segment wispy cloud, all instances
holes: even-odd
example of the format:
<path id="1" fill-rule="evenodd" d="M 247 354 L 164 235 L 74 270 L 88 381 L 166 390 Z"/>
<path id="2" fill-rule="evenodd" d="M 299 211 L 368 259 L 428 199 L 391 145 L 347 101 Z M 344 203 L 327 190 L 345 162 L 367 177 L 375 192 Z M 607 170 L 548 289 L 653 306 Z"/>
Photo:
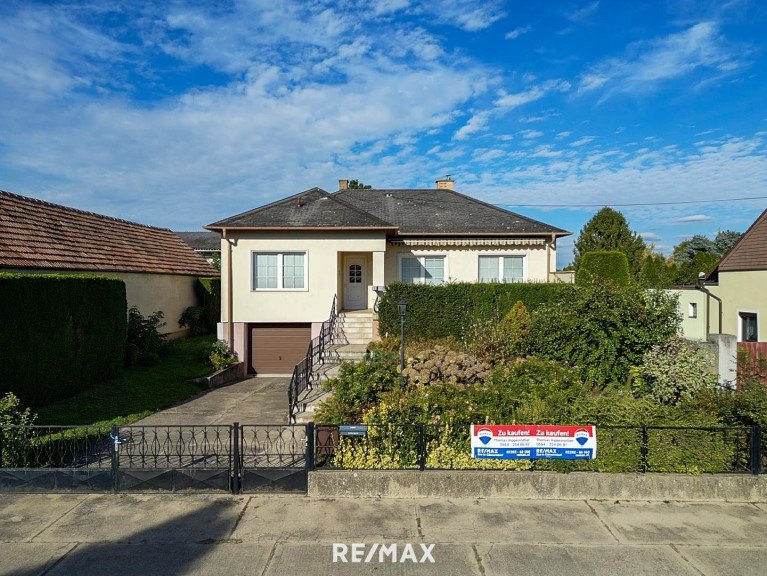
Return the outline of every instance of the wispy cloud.
<path id="1" fill-rule="evenodd" d="M 616 92 L 635 94 L 649 93 L 659 88 L 664 83 L 697 72 L 696 83 L 708 76 L 719 76 L 731 73 L 744 65 L 742 50 L 738 51 L 720 34 L 718 25 L 714 22 L 701 22 L 677 33 L 655 39 L 632 44 L 624 57 L 607 59 L 581 75 L 577 88 L 579 95 L 599 90 L 605 90 L 603 99 Z"/>
<path id="2" fill-rule="evenodd" d="M 660 235 L 656 233 L 650 232 L 639 232 L 639 236 L 641 236 L 644 240 L 653 241 L 658 241 L 663 239 L 664 238 Z"/>
<path id="3" fill-rule="evenodd" d="M 527 33 L 531 31 L 531 26 L 524 26 L 522 27 L 518 27 L 510 31 L 505 35 L 505 39 L 512 40 L 516 39 L 522 35 Z"/>
<path id="4" fill-rule="evenodd" d="M 565 13 L 565 17 L 573 23 L 582 23 L 587 20 L 596 13 L 599 7 L 599 1 L 595 1 L 581 8 Z"/>
<path id="5" fill-rule="evenodd" d="M 711 216 L 700 214 L 688 216 L 678 218 L 674 221 L 677 223 L 690 223 L 705 222 L 710 221 L 713 219 Z"/>
<path id="6" fill-rule="evenodd" d="M 539 100 L 552 91 L 563 92 L 567 92 L 571 86 L 569 82 L 560 80 L 550 80 L 522 92 L 514 93 L 509 94 L 505 92 L 500 93 L 499 97 L 494 103 L 497 108 L 512 109 Z"/>

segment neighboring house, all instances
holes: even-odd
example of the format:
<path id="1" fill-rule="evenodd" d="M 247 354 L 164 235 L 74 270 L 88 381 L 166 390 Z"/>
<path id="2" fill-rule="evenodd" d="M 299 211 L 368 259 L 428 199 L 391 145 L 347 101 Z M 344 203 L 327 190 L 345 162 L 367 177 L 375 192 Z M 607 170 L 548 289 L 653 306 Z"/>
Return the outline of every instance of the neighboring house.
<path id="1" fill-rule="evenodd" d="M 736 336 L 738 342 L 767 342 L 767 210 L 765 210 L 713 270 L 702 279 L 700 287 L 674 287 L 680 298 L 680 311 L 683 317 L 683 332 L 686 337 L 705 341 L 710 334 L 724 333 Z"/>
<path id="2" fill-rule="evenodd" d="M 350 343 L 364 344 L 377 337 L 374 303 L 387 284 L 396 281 L 431 284 L 451 282 L 556 282 L 556 242 L 571 233 L 457 193 L 453 189 L 453 179 L 437 180 L 437 189 L 348 189 L 342 180 L 337 192 L 330 194 L 317 187 L 259 208 L 220 221 L 205 227 L 222 235 L 222 337 L 230 342 L 251 373 L 291 373 L 295 364 L 304 357 L 310 339 L 318 335 L 336 297 Z"/>
<path id="3" fill-rule="evenodd" d="M 765 210 L 711 272 L 703 276 L 698 287 L 672 287 L 671 291 L 679 297 L 679 312 L 682 317 L 682 334 L 689 339 L 718 343 L 718 358 L 720 379 L 724 382 L 734 382 L 736 375 L 736 349 L 740 347 L 767 354 L 767 210 Z"/>
<path id="4" fill-rule="evenodd" d="M 144 316 L 162 310 L 167 323 L 163 330 L 172 337 L 185 333 L 177 323 L 185 308 L 198 304 L 195 289 L 196 278 L 200 276 L 218 276 L 218 272 L 171 231 L 82 211 L 27 197 L 0 191 L 0 272 L 37 273 L 90 273 L 120 278 L 125 282 L 128 305 L 137 307 Z"/>
<path id="5" fill-rule="evenodd" d="M 196 231 L 190 232 L 175 232 L 182 240 L 210 263 L 214 265 L 216 262 L 220 262 L 221 244 L 221 238 L 220 234 L 214 232 Z"/>

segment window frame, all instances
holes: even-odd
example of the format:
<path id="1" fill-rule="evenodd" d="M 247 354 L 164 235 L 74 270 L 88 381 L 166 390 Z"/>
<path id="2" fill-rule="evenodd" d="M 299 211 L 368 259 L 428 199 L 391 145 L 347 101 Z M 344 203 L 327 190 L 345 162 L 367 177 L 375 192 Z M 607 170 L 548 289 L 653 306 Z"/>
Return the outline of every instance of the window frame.
<path id="1" fill-rule="evenodd" d="M 698 316 L 697 303 L 695 302 L 688 302 L 688 318 L 697 318 Z"/>
<path id="2" fill-rule="evenodd" d="M 737 312 L 737 317 L 738 327 L 737 325 L 738 342 L 759 342 L 759 311 L 755 310 L 739 310 Z M 755 323 L 756 333 L 756 340 L 744 340 L 744 318 L 753 318 Z"/>
<path id="3" fill-rule="evenodd" d="M 419 261 L 419 265 L 424 272 L 424 274 L 416 279 L 412 284 L 424 285 L 445 285 L 449 280 L 449 270 L 448 272 L 449 254 L 442 252 L 438 253 L 424 252 L 404 252 L 398 254 L 398 281 L 405 282 L 403 279 L 403 260 L 408 259 L 415 259 Z M 425 274 L 426 269 L 425 258 L 443 258 L 443 277 L 441 283 L 427 284 Z"/>
<path id="4" fill-rule="evenodd" d="M 528 279 L 528 255 L 523 253 L 489 253 L 477 253 L 477 263 L 476 267 L 477 271 L 477 283 L 527 283 Z M 522 261 L 522 278 L 518 281 L 507 281 L 503 280 L 503 258 L 520 258 Z M 498 265 L 499 279 L 495 282 L 483 281 L 481 275 L 480 264 L 481 258 L 498 258 Z"/>
<path id="5" fill-rule="evenodd" d="M 308 250 L 298 250 L 287 249 L 283 250 L 251 250 L 251 292 L 303 292 L 308 291 L 309 265 L 308 261 L 309 259 Z M 277 255 L 277 287 L 271 288 L 259 288 L 256 286 L 257 276 L 257 269 L 256 258 L 260 255 Z M 284 257 L 287 255 L 303 255 L 303 280 L 304 286 L 301 288 L 286 288 L 283 286 L 284 282 Z"/>

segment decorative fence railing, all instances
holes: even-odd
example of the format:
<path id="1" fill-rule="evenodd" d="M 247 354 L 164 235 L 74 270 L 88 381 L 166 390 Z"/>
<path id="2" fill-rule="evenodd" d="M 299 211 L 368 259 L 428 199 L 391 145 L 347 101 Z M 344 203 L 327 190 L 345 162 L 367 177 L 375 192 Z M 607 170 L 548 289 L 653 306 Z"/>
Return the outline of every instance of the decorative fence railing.
<path id="1" fill-rule="evenodd" d="M 382 424 L 358 427 L 346 437 L 342 426 L 317 424 L 316 429 L 316 466 L 326 469 L 483 469 L 626 472 L 731 473 L 761 473 L 767 469 L 767 431 L 758 427 L 597 426 L 597 458 L 592 460 L 487 460 L 471 458 L 469 425 L 416 425 Z"/>
<path id="2" fill-rule="evenodd" d="M 33 492 L 191 491 L 224 492 L 306 491 L 309 471 L 316 469 L 356 469 L 469 470 L 474 469 L 625 472 L 728 473 L 763 473 L 767 468 L 767 430 L 756 427 L 715 427 L 597 426 L 597 458 L 592 460 L 484 460 L 471 458 L 469 426 L 383 424 L 353 427 L 330 425 L 243 425 L 236 423 L 229 425 L 199 426 L 125 426 L 121 427 L 51 426 L 0 426 L 0 491 Z"/>
<path id="3" fill-rule="evenodd" d="M 291 423 L 295 423 L 295 415 L 298 409 L 298 400 L 301 394 L 312 387 L 315 374 L 314 369 L 317 365 L 324 364 L 329 358 L 331 353 L 330 346 L 332 345 L 336 327 L 337 313 L 337 296 L 334 296 L 328 321 L 323 322 L 319 335 L 310 341 L 305 357 L 295 366 L 288 389 L 289 419 Z"/>

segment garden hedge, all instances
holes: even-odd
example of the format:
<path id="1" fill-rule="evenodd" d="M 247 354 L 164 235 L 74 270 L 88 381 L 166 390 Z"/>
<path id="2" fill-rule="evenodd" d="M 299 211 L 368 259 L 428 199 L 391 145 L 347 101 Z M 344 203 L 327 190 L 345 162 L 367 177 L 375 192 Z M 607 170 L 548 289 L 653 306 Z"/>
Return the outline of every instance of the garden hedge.
<path id="1" fill-rule="evenodd" d="M 492 284 L 458 283 L 436 286 L 399 283 L 393 283 L 388 286 L 379 304 L 379 332 L 382 337 L 387 335 L 397 336 L 400 332 L 400 320 L 397 304 L 402 298 L 408 303 L 405 328 L 407 338 L 426 339 L 453 336 L 460 338 L 471 322 L 490 320 L 498 322 L 509 312 L 516 302 L 520 301 L 531 311 L 543 304 L 574 299 L 574 286 L 569 284 L 527 283 Z"/>
<path id="2" fill-rule="evenodd" d="M 3 359 L 0 363 L 0 395 L 11 390 L 24 404 L 41 405 L 76 394 L 102 380 L 117 376 L 123 366 L 127 316 L 125 284 L 119 279 L 91 276 L 0 274 L 0 347 Z"/>
<path id="3" fill-rule="evenodd" d="M 208 333 L 216 334 L 217 325 L 220 320 L 221 314 L 221 282 L 220 277 L 199 277 L 196 286 L 197 293 L 200 304 L 204 307 L 203 317 Z"/>
<path id="4" fill-rule="evenodd" d="M 576 284 L 583 284 L 592 282 L 597 279 L 602 279 L 611 281 L 621 286 L 626 286 L 630 280 L 629 264 L 627 257 L 623 252 L 617 251 L 593 251 L 584 253 L 581 259 L 580 266 L 576 274 Z"/>

